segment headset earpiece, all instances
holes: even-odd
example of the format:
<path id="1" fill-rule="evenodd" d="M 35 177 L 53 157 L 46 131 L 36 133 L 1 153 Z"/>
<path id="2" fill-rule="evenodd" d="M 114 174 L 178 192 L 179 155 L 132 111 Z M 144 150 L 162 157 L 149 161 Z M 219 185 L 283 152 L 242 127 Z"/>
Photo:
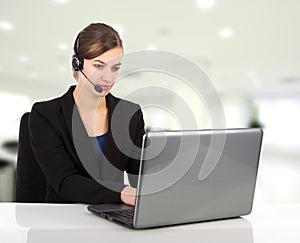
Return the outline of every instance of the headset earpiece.
<path id="1" fill-rule="evenodd" d="M 72 57 L 72 68 L 76 71 L 81 71 L 83 68 L 83 58 L 78 55 L 76 55 Z"/>
<path id="2" fill-rule="evenodd" d="M 74 43 L 73 52 L 74 50 L 74 56 L 72 58 L 72 67 L 75 71 L 79 71 L 83 70 L 83 59 L 78 53 L 78 45 L 80 33 L 79 33 L 76 38 L 75 42 Z"/>

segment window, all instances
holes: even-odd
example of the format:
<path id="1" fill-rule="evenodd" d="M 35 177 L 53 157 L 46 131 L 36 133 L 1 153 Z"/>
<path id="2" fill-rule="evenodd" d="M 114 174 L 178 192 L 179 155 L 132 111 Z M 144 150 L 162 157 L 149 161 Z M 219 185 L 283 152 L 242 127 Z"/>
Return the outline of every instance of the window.
<path id="1" fill-rule="evenodd" d="M 17 138 L 19 130 L 20 119 L 23 114 L 24 113 L 30 109 L 30 100 L 28 97 L 19 95 L 0 92 L 0 110 L 1 114 L 0 125 L 0 137 L 5 138 Z"/>
<path id="2" fill-rule="evenodd" d="M 271 144 L 289 147 L 299 147 L 300 143 L 299 135 L 300 137 L 300 98 L 295 97 L 293 98 L 282 98 L 262 98 L 255 100 L 255 104 L 257 105 L 258 109 L 258 113 L 259 121 L 262 123 L 265 133 L 264 139 L 266 143 Z"/>

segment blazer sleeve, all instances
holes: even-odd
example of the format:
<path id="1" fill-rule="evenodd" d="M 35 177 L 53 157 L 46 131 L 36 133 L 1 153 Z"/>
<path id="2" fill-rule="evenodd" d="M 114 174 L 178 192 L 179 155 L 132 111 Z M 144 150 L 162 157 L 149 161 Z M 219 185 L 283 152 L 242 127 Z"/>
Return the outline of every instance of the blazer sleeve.
<path id="1" fill-rule="evenodd" d="M 67 201 L 90 204 L 105 203 L 121 203 L 120 193 L 124 186 L 123 184 L 119 184 L 118 189 L 113 191 L 100 184 L 92 178 L 87 176 L 83 176 L 75 165 L 74 160 L 66 148 L 61 135 L 61 131 L 57 131 L 57 126 L 48 118 L 50 114 L 45 115 L 45 111 L 40 112 L 46 108 L 36 104 L 32 107 L 29 124 L 30 141 L 35 156 L 41 168 L 45 175 L 47 182 L 53 189 L 59 197 Z M 53 116 L 62 116 L 62 114 L 53 114 Z"/>
<path id="2" fill-rule="evenodd" d="M 132 150 L 132 156 L 128 161 L 126 171 L 128 175 L 129 182 L 132 187 L 137 187 L 138 178 L 140 165 L 140 159 L 136 158 L 140 158 L 141 154 L 142 142 L 143 135 L 145 134 L 144 123 L 143 115 L 140 106 L 137 105 L 138 107 L 137 111 L 133 116 L 131 124 L 130 122 L 131 138 L 135 146 Z"/>

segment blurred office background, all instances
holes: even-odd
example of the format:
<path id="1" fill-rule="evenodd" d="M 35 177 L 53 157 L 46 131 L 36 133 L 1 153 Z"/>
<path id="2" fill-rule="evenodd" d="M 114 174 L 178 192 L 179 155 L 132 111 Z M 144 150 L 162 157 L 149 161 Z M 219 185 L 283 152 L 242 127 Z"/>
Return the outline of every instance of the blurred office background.
<path id="1" fill-rule="evenodd" d="M 19 123 L 21 115 L 30 109 L 34 102 L 60 96 L 74 83 L 70 65 L 74 40 L 79 31 L 92 22 L 105 22 L 115 27 L 119 32 L 124 42 L 125 53 L 147 50 L 162 50 L 186 58 L 203 70 L 210 79 L 222 102 L 227 127 L 238 127 L 261 126 L 265 130 L 255 199 L 255 203 L 289 203 L 300 202 L 300 46 L 300 2 L 296 0 L 186 0 L 125 0 L 106 1 L 100 0 L 47 0 L 7 1 L 1 0 L 0 15 L 0 114 L 0 201 L 13 201 L 13 191 Z M 121 97 L 127 98 L 142 104 L 147 128 L 175 129 L 182 128 L 212 128 L 211 115 L 204 98 L 198 94 L 183 80 L 171 74 L 157 71 L 146 71 L 133 74 L 117 82 L 112 93 Z M 176 115 L 187 112 L 179 104 L 184 100 L 196 118 L 196 125 L 181 124 Z M 155 87 L 158 92 L 144 92 L 148 87 Z M 174 70 L 182 68 L 179 64 L 174 63 Z M 164 93 L 168 89 L 171 93 Z"/>

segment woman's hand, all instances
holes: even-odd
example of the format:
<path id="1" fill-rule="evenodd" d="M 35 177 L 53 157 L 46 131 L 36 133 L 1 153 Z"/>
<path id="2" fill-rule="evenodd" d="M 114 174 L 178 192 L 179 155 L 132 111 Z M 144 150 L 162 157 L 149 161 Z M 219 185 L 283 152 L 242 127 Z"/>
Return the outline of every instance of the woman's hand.
<path id="1" fill-rule="evenodd" d="M 135 206 L 136 196 L 136 189 L 128 186 L 126 186 L 121 192 L 121 201 L 125 203 L 126 204 L 133 206 Z"/>

